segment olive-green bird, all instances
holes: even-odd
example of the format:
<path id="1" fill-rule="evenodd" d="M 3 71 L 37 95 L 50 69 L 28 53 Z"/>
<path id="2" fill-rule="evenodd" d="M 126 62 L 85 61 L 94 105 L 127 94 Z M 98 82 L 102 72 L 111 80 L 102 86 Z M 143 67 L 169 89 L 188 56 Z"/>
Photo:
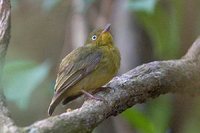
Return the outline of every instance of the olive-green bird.
<path id="1" fill-rule="evenodd" d="M 104 85 L 112 79 L 117 73 L 120 66 L 120 54 L 118 48 L 114 44 L 112 36 L 110 32 L 110 24 L 107 24 L 104 29 L 97 29 L 92 32 L 87 39 L 84 46 L 78 48 L 74 50 L 65 57 L 62 61 L 60 65 L 55 86 L 55 90 L 54 95 L 49 107 L 48 112 L 50 116 L 58 104 L 62 101 L 63 104 L 67 104 L 67 103 L 83 94 L 90 95 L 89 91 L 90 92 L 95 90 Z"/>

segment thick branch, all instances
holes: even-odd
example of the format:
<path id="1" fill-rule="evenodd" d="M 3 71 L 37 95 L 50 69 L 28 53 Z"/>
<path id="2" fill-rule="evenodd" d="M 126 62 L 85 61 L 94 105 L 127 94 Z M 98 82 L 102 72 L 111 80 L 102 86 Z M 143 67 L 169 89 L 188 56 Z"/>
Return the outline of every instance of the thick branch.
<path id="1" fill-rule="evenodd" d="M 29 132 L 33 131 L 42 133 L 55 132 L 70 132 L 68 133 L 88 132 L 92 131 L 97 125 L 105 119 L 111 116 L 115 116 L 128 108 L 138 103 L 142 103 L 149 99 L 157 97 L 162 94 L 173 92 L 183 93 L 188 92 L 198 92 L 200 88 L 200 39 L 198 39 L 193 45 L 184 58 L 179 60 L 161 61 L 157 61 L 142 65 L 122 75 L 123 76 L 116 77 L 106 86 L 110 88 L 100 92 L 96 95 L 103 96 L 108 103 L 100 101 L 90 100 L 85 101 L 81 108 L 56 116 L 45 119 L 46 120 L 39 121 L 30 126 L 23 129 L 25 132 Z"/>
<path id="2" fill-rule="evenodd" d="M 6 52 L 7 52 L 7 48 L 9 43 L 10 37 L 10 14 L 11 10 L 10 5 L 10 1 L 8 0 L 0 0 L 0 81 L 1 83 L 1 78 L 4 64 Z M 0 83 L 0 132 L 15 132 L 17 129 L 15 125 L 14 127 L 14 123 L 13 120 L 9 117 L 9 113 L 8 109 L 7 109 L 4 101 L 5 101 L 4 95 L 2 93 L 2 87 Z"/>

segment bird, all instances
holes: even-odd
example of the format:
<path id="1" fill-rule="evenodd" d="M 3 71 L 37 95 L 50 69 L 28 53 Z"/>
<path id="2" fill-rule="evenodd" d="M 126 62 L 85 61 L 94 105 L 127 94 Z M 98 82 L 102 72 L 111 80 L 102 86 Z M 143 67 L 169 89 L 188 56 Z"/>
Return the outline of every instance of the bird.
<path id="1" fill-rule="evenodd" d="M 54 94 L 48 109 L 49 116 L 51 116 L 54 111 L 56 107 L 61 101 L 63 105 L 65 105 L 83 94 L 92 98 L 97 99 L 90 93 L 96 90 L 107 83 L 117 74 L 120 67 L 120 59 L 121 61 L 120 53 L 118 49 L 115 45 L 111 32 L 111 24 L 107 24 L 102 28 L 98 28 L 94 30 L 90 33 L 83 46 L 76 49 L 71 52 L 65 57 L 63 58 L 59 67 L 56 81 L 54 90 Z"/>

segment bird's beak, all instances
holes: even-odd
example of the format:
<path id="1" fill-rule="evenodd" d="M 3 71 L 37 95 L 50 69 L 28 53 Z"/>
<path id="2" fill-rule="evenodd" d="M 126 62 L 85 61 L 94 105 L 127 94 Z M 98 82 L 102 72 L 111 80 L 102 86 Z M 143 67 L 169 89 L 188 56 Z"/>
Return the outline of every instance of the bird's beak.
<path id="1" fill-rule="evenodd" d="M 107 24 L 104 28 L 102 32 L 102 33 L 109 32 L 111 29 L 111 24 Z"/>

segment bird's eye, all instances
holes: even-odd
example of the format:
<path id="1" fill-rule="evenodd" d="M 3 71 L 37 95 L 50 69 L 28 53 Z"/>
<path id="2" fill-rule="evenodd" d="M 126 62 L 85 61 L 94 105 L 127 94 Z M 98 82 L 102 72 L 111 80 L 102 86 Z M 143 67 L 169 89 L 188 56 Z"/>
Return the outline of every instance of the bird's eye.
<path id="1" fill-rule="evenodd" d="M 97 38 L 96 34 L 95 36 L 94 34 L 92 37 L 92 40 L 96 40 Z"/>

